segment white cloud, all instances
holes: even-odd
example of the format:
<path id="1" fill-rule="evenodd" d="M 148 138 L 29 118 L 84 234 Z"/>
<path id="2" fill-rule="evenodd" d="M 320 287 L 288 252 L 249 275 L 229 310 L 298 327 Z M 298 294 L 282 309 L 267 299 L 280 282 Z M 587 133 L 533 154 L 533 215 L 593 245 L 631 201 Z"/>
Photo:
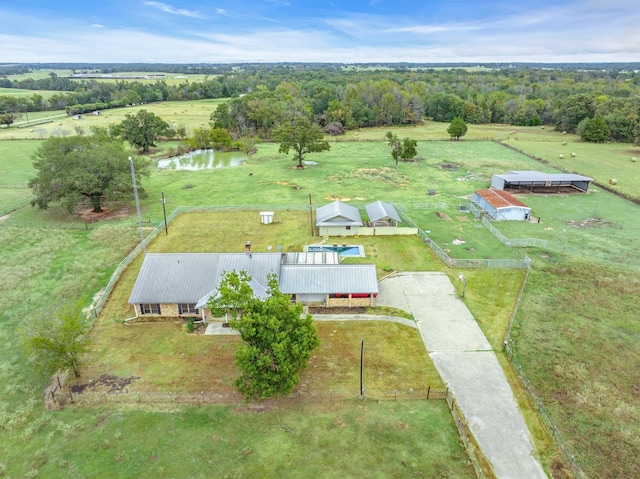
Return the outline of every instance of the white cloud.
<path id="1" fill-rule="evenodd" d="M 183 16 L 197 18 L 205 18 L 200 12 L 183 9 L 176 8 L 170 5 L 164 3 L 153 1 L 145 1 L 144 4 L 148 6 L 156 8 L 163 12 Z"/>

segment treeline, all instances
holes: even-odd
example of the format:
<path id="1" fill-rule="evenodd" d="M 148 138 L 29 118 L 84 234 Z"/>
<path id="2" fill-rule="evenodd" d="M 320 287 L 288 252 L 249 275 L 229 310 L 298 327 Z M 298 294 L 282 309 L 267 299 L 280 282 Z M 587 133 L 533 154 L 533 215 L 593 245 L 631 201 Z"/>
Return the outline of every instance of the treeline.
<path id="1" fill-rule="evenodd" d="M 410 68 L 378 68 L 368 69 L 342 65 L 273 64 L 265 65 L 218 66 L 220 72 L 199 82 L 186 81 L 171 86 L 163 80 L 146 84 L 134 81 L 69 80 L 51 73 L 46 79 L 12 81 L 5 77 L 0 85 L 10 82 L 12 87 L 19 88 L 55 90 L 62 92 L 46 99 L 36 93 L 29 97 L 0 97 L 0 112 L 64 109 L 70 114 L 129 105 L 172 100 L 191 100 L 232 97 L 232 101 L 216 113 L 216 121 L 230 130 L 252 130 L 261 136 L 268 137 L 273 126 L 287 119 L 288 109 L 302 111 L 321 126 L 338 122 L 346 128 L 414 124 L 426 117 L 446 123 L 459 116 L 469 123 L 504 123 L 516 125 L 551 125 L 562 131 L 574 132 L 584 118 L 603 117 L 614 141 L 633 142 L 640 114 L 640 74 L 628 69 L 585 69 L 516 67 L 490 70 Z"/>

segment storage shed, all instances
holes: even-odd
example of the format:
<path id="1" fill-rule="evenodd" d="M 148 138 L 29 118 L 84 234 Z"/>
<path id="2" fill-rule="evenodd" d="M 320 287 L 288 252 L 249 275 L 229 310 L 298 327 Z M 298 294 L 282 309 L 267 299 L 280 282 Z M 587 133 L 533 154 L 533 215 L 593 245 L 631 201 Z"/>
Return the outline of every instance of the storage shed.
<path id="1" fill-rule="evenodd" d="M 361 216 L 357 208 L 339 201 L 335 201 L 316 209 L 316 226 L 318 227 L 320 236 L 353 236 L 358 235 L 359 229 L 363 224 Z"/>
<path id="2" fill-rule="evenodd" d="M 486 189 L 474 191 L 473 201 L 481 210 L 495 220 L 511 220 L 528 221 L 531 215 L 531 208 L 526 205 L 512 195 L 502 190 Z"/>
<path id="3" fill-rule="evenodd" d="M 589 185 L 594 179 L 585 176 L 567 173 L 544 173 L 536 171 L 511 171 L 505 174 L 495 174 L 492 176 L 491 187 L 497 190 L 517 190 L 523 192 L 534 192 L 538 191 L 542 192 L 557 191 L 572 191 L 587 192 Z"/>
<path id="4" fill-rule="evenodd" d="M 388 203 L 377 201 L 376 202 L 368 204 L 365 207 L 371 226 L 375 227 L 380 226 L 397 226 L 397 223 L 402 221 L 394 206 Z"/>

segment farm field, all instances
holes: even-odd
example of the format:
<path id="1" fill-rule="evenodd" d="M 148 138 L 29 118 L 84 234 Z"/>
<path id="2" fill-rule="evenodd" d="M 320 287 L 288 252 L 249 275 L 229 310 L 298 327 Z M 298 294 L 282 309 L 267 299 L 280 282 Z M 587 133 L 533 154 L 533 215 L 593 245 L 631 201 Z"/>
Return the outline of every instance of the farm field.
<path id="1" fill-rule="evenodd" d="M 549 240 L 549 250 L 527 249 L 534 264 L 516 320 L 514 340 L 519 361 L 584 470 L 592 477 L 637 477 L 638 466 L 638 399 L 634 385 L 639 358 L 636 323 L 639 276 L 634 261 L 638 256 L 638 207 L 594 186 L 589 195 L 519 197 L 542 219 L 541 223 L 497 223 L 498 228 L 510 238 L 533 237 Z M 10 478 L 41 469 L 46 477 L 66 477 L 73 463 L 82 471 L 90 461 L 78 455 L 65 456 L 58 439 L 80 446 L 92 432 L 99 436 L 93 452 L 106 467 L 125 462 L 123 477 L 134 477 L 159 446 L 140 446 L 142 440 L 121 423 L 148 424 L 152 428 L 172 427 L 177 437 L 185 433 L 165 412 L 115 410 L 114 406 L 49 413 L 40 408 L 41 389 L 46 381 L 21 365 L 19 341 L 15 331 L 23 314 L 43 314 L 53 298 L 90 298 L 102 287 L 117 264 L 138 240 L 132 204 L 113 205 L 113 219 L 84 231 L 84 221 L 56 208 L 43 212 L 28 207 L 15 212 L 0 228 L 0 271 L 4 282 L 0 287 L 0 338 L 5 346 L 0 354 L 0 382 L 5 385 L 5 395 L 0 402 L 0 463 Z M 332 151 L 307 158 L 318 163 L 298 172 L 289 157 L 277 153 L 277 144 L 262 143 L 257 154 L 240 167 L 201 172 L 157 171 L 142 183 L 149 196 L 142 200 L 144 222 L 154 226 L 162 220 L 161 191 L 166 194 L 168 212 L 179 206 L 230 205 L 308 204 L 310 192 L 315 206 L 338 198 L 360 206 L 377 199 L 403 204 L 412 218 L 439 242 L 448 243 L 457 238 L 468 242 L 449 247 L 451 255 L 470 258 L 491 255 L 502 257 L 511 252 L 459 211 L 459 205 L 469 201 L 471 192 L 487 185 L 492 172 L 519 169 L 554 170 L 550 167 L 492 142 L 468 141 L 469 137 L 509 138 L 507 127 L 481 126 L 462 141 L 426 141 L 446 135 L 446 124 L 427 123 L 417 151 L 421 161 L 400 164 L 398 171 L 381 139 L 387 129 L 360 132 L 360 141 L 332 141 Z M 468 270 L 464 276 L 469 280 L 466 302 L 496 350 L 500 348 L 523 273 L 515 270 L 512 277 L 494 270 Z M 358 239 L 375 254 L 380 277 L 388 269 L 445 269 L 429 252 L 416 263 L 417 248 L 403 244 L 404 258 L 384 246 L 384 239 Z M 0 178 L 26 182 L 32 174 L 30 155 L 40 141 L 0 141 Z M 545 139 L 576 152 L 576 172 L 596 177 L 579 166 L 591 150 L 576 150 L 568 136 L 531 127 L 505 141 L 532 155 L 542 157 Z M 612 152 L 608 158 L 625 167 L 622 185 L 638 178 L 626 151 L 631 145 L 588 145 Z M 189 112 L 191 125 L 207 124 L 211 109 L 196 101 L 197 112 Z M 83 230 L 50 229 L 53 224 L 76 222 Z M 418 137 L 419 128 L 397 128 L 400 136 Z M 24 205 L 28 201 L 0 188 L 0 207 L 3 195 Z M 107 327 L 116 329 L 119 312 L 103 319 Z M 213 416 L 222 414 L 214 405 L 195 409 Z M 182 335 L 180 325 L 170 324 L 168 335 Z M 304 242 L 292 235 L 286 244 L 293 248 Z M 171 341 L 159 343 L 159 349 L 177 347 Z M 119 450 L 140 452 L 140 456 L 121 455 Z M 103 417 L 117 426 L 105 428 Z M 459 271 L 446 271 L 454 280 Z M 188 462 L 186 453 L 175 462 Z M 73 119 L 65 120 L 73 132 Z M 451 220 L 436 215 L 444 212 Z"/>
<path id="2" fill-rule="evenodd" d="M 60 91 L 50 90 L 31 90 L 15 88 L 8 88 L 0 87 L 0 96 L 19 97 L 30 97 L 34 95 L 38 95 L 44 98 L 44 99 L 48 99 L 55 95 L 60 94 Z"/>
<path id="3" fill-rule="evenodd" d="M 169 84 L 181 84 L 187 82 L 200 82 L 204 81 L 206 75 L 202 74 L 184 74 L 161 72 L 116 72 L 112 74 L 115 78 L 109 79 L 95 79 L 98 81 L 136 81 L 142 83 L 154 83 L 159 80 L 153 78 L 149 79 L 118 79 L 117 76 L 132 76 L 157 75 L 162 74 L 166 75 L 164 80 Z M 34 69 L 32 72 L 23 74 L 7 75 L 7 78 L 11 80 L 19 80 L 32 79 L 37 80 L 49 77 L 50 73 L 54 73 L 59 77 L 65 77 L 71 75 L 74 71 L 67 69 Z M 214 75 L 207 75 L 211 77 Z M 75 81 L 82 81 L 81 79 Z M 78 70 L 76 73 L 80 73 Z"/>

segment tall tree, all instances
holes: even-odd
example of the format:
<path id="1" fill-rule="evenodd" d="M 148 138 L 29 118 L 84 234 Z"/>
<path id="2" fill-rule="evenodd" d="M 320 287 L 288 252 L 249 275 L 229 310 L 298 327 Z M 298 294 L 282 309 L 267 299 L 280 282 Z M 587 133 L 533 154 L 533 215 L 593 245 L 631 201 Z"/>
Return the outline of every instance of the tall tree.
<path id="1" fill-rule="evenodd" d="M 141 150 L 144 153 L 148 153 L 151 147 L 155 146 L 157 140 L 164 135 L 169 134 L 169 124 L 153 113 L 143 109 L 138 111 L 136 115 L 127 114 L 122 122 L 116 125 L 112 129 L 112 134 L 119 136 Z"/>
<path id="2" fill-rule="evenodd" d="M 77 303 L 63 307 L 57 312 L 27 319 L 22 327 L 22 339 L 24 351 L 35 368 L 40 370 L 47 374 L 52 374 L 61 369 L 71 368 L 77 378 L 80 374 L 81 354 L 87 350 L 87 335 L 91 326 L 90 322 L 82 311 L 81 305 Z"/>
<path id="3" fill-rule="evenodd" d="M 455 117 L 452 121 L 447 130 L 447 131 L 452 139 L 458 140 L 467 133 L 467 125 L 465 121 L 459 117 Z"/>
<path id="4" fill-rule="evenodd" d="M 33 189 L 33 198 L 30 204 L 46 210 L 51 202 L 61 201 L 70 213 L 76 204 L 80 203 L 84 197 L 91 201 L 94 212 L 100 212 L 103 199 L 107 194 L 116 197 L 133 191 L 129 160 L 122 141 L 110 138 L 102 132 L 94 130 L 94 134 L 89 136 L 59 137 L 51 137 L 43 142 L 33 157 L 37 176 L 29 181 L 29 187 Z M 137 179 L 149 175 L 149 162 L 143 159 L 135 158 L 134 163 Z"/>
<path id="5" fill-rule="evenodd" d="M 221 278 L 215 294 L 208 300 L 208 305 L 214 317 L 222 317 L 223 315 L 235 320 L 247 309 L 254 298 L 254 293 L 250 284 L 251 278 L 246 271 L 225 271 Z"/>
<path id="6" fill-rule="evenodd" d="M 319 339 L 311 315 L 302 315 L 303 305 L 292 304 L 289 296 L 279 292 L 275 275 L 270 275 L 268 297 L 264 300 L 252 300 L 242 315 L 237 319 L 230 321 L 231 326 L 239 331 L 246 344 L 240 347 L 235 354 L 236 363 L 242 375 L 234 382 L 240 393 L 248 399 L 257 399 L 289 394 L 299 382 L 299 375 L 310 359 L 312 350 L 319 346 Z"/>
<path id="7" fill-rule="evenodd" d="M 385 134 L 385 138 L 390 149 L 392 156 L 395 161 L 396 168 L 398 168 L 398 163 L 399 159 L 405 160 L 416 157 L 417 151 L 417 141 L 408 137 L 400 140 L 398 136 L 390 131 Z"/>
<path id="8" fill-rule="evenodd" d="M 581 134 L 581 138 L 583 141 L 600 143 L 607 141 L 610 132 L 605 120 L 601 115 L 595 115 L 592 119 L 588 120 Z"/>
<path id="9" fill-rule="evenodd" d="M 292 148 L 294 151 L 293 161 L 298 161 L 298 168 L 304 168 L 303 161 L 306 154 L 330 150 L 330 144 L 324 139 L 324 134 L 320 126 L 313 124 L 307 117 L 299 116 L 290 122 L 284 123 L 273 129 L 272 134 L 273 139 L 280 143 L 279 152 L 287 154 Z"/>

